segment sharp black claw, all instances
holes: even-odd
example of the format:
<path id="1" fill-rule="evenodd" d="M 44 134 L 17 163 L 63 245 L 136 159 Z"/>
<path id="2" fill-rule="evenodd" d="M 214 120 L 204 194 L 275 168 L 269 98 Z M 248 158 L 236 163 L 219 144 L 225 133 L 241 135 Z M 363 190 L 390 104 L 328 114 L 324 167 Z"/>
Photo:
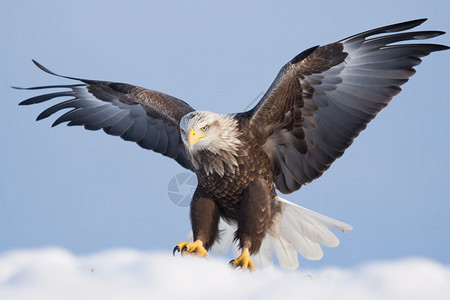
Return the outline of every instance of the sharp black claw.
<path id="1" fill-rule="evenodd" d="M 173 256 L 175 256 L 176 252 L 180 252 L 179 246 L 178 245 L 174 247 L 176 248 L 173 249 Z"/>
<path id="2" fill-rule="evenodd" d="M 181 250 L 181 254 L 185 253 L 183 252 L 188 250 L 187 247 L 188 246 L 184 246 Z"/>
<path id="3" fill-rule="evenodd" d="M 234 259 L 229 262 L 229 266 L 233 267 L 234 268 L 235 268 L 234 261 Z"/>

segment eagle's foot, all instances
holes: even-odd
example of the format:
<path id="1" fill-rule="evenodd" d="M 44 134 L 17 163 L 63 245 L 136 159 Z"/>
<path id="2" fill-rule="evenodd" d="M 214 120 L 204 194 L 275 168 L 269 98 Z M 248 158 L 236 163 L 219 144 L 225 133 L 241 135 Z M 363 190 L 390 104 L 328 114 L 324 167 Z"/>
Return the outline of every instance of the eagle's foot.
<path id="1" fill-rule="evenodd" d="M 254 264 L 253 263 L 250 257 L 250 254 L 248 248 L 244 248 L 241 255 L 237 258 L 231 261 L 230 260 L 230 265 L 236 268 L 241 267 L 242 269 L 246 269 L 255 270 Z"/>
<path id="2" fill-rule="evenodd" d="M 204 257 L 208 257 L 209 255 L 207 251 L 203 246 L 203 242 L 199 240 L 197 240 L 193 242 L 181 242 L 177 244 L 173 250 L 173 255 L 177 254 L 175 253 L 177 252 L 181 252 L 181 255 L 184 256 L 190 254 L 195 254 Z"/>

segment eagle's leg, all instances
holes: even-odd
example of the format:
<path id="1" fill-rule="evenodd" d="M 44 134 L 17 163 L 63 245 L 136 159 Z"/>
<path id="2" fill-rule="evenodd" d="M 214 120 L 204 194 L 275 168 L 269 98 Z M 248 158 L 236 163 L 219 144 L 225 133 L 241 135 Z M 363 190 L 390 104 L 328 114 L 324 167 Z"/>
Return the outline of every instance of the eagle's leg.
<path id="1" fill-rule="evenodd" d="M 198 187 L 191 202 L 190 214 L 194 240 L 194 242 L 182 242 L 177 244 L 173 251 L 174 254 L 181 251 L 182 255 L 191 254 L 195 254 L 207 257 L 208 255 L 207 250 L 213 245 L 218 233 L 218 226 L 220 217 L 219 213 L 219 209 L 215 203 L 211 198 L 203 196 L 201 192 L 201 188 Z"/>
<path id="2" fill-rule="evenodd" d="M 263 179 L 252 181 L 244 192 L 243 198 L 241 199 L 238 220 L 238 229 L 235 234 L 235 238 L 239 240 L 239 244 L 242 251 L 241 255 L 229 263 L 236 267 L 253 270 L 254 266 L 249 254 L 254 254 L 258 252 L 262 242 L 266 234 L 266 231 L 272 219 L 272 195 L 274 192 L 270 185 Z"/>

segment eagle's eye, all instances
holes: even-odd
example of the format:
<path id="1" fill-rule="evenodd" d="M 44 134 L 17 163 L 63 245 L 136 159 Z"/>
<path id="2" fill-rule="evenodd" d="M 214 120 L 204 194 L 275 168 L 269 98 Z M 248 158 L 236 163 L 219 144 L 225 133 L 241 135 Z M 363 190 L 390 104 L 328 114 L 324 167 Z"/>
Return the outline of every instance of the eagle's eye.
<path id="1" fill-rule="evenodd" d="M 180 128 L 182 134 L 185 134 L 186 133 L 185 130 L 184 130 Z"/>
<path id="2" fill-rule="evenodd" d="M 208 125 L 205 126 L 200 128 L 201 130 L 201 131 L 205 132 L 208 131 L 209 127 Z"/>

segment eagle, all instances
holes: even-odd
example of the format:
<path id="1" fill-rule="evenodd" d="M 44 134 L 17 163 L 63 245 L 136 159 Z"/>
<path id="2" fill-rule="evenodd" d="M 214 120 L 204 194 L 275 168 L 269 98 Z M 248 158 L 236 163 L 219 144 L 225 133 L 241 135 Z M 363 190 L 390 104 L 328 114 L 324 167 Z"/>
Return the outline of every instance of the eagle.
<path id="1" fill-rule="evenodd" d="M 151 150 L 173 159 L 180 165 L 196 174 L 198 183 L 190 204 L 192 240 L 176 244 L 173 253 L 190 254 L 208 257 L 210 249 L 225 253 L 231 244 L 236 245 L 235 259 L 230 262 L 233 267 L 252 270 L 256 267 L 271 264 L 274 253 L 282 267 L 292 269 L 298 268 L 298 253 L 307 259 L 320 259 L 323 255 L 321 246 L 336 247 L 340 241 L 330 229 L 334 228 L 344 232 L 353 229 L 350 225 L 309 210 L 279 197 L 276 190 L 284 194 L 292 193 L 320 176 L 339 158 L 371 120 L 401 91 L 401 87 L 415 72 L 414 67 L 421 63 L 421 58 L 433 52 L 449 49 L 446 45 L 407 42 L 432 38 L 445 33 L 441 31 L 409 31 L 427 20 L 419 19 L 369 30 L 323 46 L 314 46 L 300 53 L 283 66 L 273 82 L 256 106 L 245 112 L 222 114 L 193 109 L 188 103 L 163 93 L 124 83 L 84 79 L 59 75 L 33 60 L 36 66 L 47 73 L 77 82 L 73 84 L 41 86 L 20 89 L 36 90 L 51 89 L 55 91 L 22 101 L 20 105 L 38 104 L 56 98 L 58 102 L 38 115 L 37 120 L 44 119 L 62 110 L 70 109 L 54 120 L 53 126 L 66 122 L 70 126 L 78 125 L 90 130 L 103 130 L 108 134 L 136 143 L 142 148 Z"/>

